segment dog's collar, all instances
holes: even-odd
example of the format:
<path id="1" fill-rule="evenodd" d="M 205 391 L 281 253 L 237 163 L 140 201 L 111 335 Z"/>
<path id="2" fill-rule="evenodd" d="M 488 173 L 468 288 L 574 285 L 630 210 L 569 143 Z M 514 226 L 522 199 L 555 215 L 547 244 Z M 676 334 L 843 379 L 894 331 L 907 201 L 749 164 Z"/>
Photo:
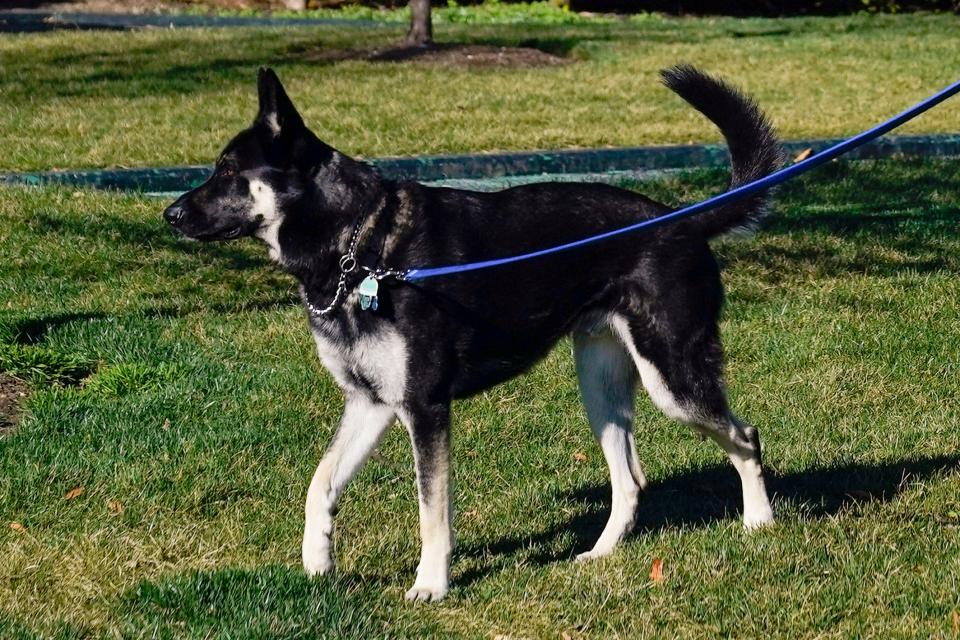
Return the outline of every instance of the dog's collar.
<path id="1" fill-rule="evenodd" d="M 350 274 L 359 268 L 369 274 L 365 280 L 373 279 L 377 283 L 384 278 L 390 277 L 400 280 L 404 280 L 407 272 L 403 270 L 392 269 L 381 267 L 375 268 L 359 265 L 356 255 L 362 230 L 368 217 L 360 215 L 353 229 L 347 250 L 338 260 L 339 274 L 336 291 L 331 301 L 326 307 L 320 308 L 311 303 L 305 287 L 301 285 L 300 290 L 301 296 L 308 311 L 312 316 L 323 318 L 329 315 L 337 308 L 344 298 L 347 288 L 347 281 Z M 378 209 L 377 213 L 383 210 L 385 202 Z M 375 285 L 372 290 L 376 291 L 377 287 Z"/>

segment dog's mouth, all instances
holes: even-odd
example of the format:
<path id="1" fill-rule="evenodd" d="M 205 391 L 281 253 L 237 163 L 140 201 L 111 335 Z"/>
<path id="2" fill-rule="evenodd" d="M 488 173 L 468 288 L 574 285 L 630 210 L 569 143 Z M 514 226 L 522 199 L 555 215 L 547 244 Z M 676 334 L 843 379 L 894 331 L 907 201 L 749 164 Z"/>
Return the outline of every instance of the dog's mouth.
<path id="1" fill-rule="evenodd" d="M 188 231 L 175 227 L 173 228 L 177 233 L 189 239 L 205 242 L 235 239 L 241 237 L 244 233 L 244 225 L 238 225 L 224 230 L 195 232 Z"/>

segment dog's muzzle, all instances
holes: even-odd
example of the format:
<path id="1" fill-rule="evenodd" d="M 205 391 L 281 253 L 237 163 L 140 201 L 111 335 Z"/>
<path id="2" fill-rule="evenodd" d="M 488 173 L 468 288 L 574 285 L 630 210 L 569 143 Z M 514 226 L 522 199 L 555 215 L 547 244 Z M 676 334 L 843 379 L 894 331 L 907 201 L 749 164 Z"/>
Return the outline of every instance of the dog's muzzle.
<path id="1" fill-rule="evenodd" d="M 186 210 L 177 204 L 173 204 L 164 211 L 163 217 L 172 225 L 177 225 L 182 219 Z"/>

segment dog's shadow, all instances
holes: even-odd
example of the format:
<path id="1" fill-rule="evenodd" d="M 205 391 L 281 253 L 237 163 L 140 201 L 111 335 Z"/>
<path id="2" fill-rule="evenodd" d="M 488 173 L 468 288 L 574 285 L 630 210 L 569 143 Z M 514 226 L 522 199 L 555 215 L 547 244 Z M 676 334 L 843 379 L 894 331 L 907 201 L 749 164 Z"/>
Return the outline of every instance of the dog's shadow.
<path id="1" fill-rule="evenodd" d="M 773 500 L 775 512 L 800 513 L 807 519 L 824 518 L 860 504 L 871 502 L 888 502 L 916 482 L 937 475 L 960 475 L 960 455 L 942 455 L 872 464 L 850 463 L 783 474 L 767 472 L 767 488 Z M 652 482 L 639 503 L 633 537 L 653 534 L 666 530 L 699 528 L 727 519 L 739 518 L 741 500 L 739 480 L 731 465 L 717 464 Z M 559 496 L 563 502 L 582 506 L 566 521 L 533 534 L 504 538 L 489 544 L 466 545 L 458 548 L 458 555 L 507 557 L 537 549 L 525 561 L 542 565 L 570 560 L 576 553 L 589 550 L 602 531 L 609 513 L 610 489 L 608 484 L 582 486 Z M 466 572 L 455 580 L 465 586 L 481 579 L 503 563 L 494 562 Z"/>

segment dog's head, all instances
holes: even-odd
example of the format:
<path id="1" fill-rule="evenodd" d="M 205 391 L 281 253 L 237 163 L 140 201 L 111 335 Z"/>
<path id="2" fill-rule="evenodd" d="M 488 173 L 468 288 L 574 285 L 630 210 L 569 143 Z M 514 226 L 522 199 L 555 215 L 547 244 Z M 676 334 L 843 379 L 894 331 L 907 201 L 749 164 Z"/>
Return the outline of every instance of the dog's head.
<path id="1" fill-rule="evenodd" d="M 316 178 L 327 166 L 337 163 L 340 154 L 322 142 L 307 128 L 275 73 L 269 69 L 261 69 L 258 74 L 259 111 L 253 125 L 233 138 L 220 155 L 213 174 L 204 184 L 184 194 L 165 210 L 164 217 L 177 230 L 188 237 L 199 240 L 224 240 L 254 235 L 264 238 L 276 229 L 304 195 L 323 186 Z"/>

